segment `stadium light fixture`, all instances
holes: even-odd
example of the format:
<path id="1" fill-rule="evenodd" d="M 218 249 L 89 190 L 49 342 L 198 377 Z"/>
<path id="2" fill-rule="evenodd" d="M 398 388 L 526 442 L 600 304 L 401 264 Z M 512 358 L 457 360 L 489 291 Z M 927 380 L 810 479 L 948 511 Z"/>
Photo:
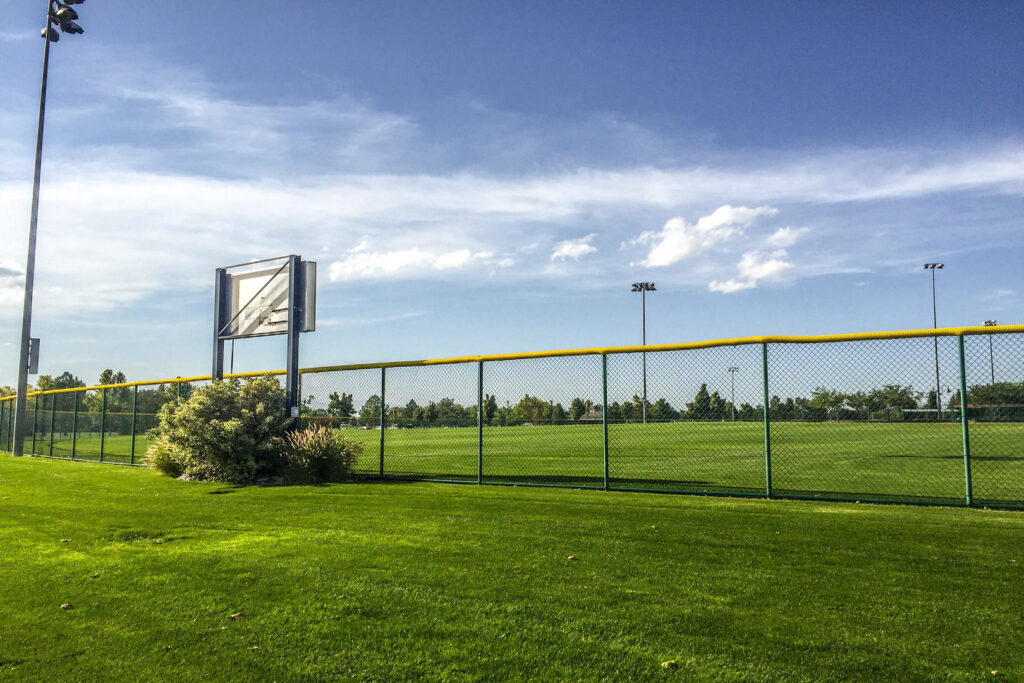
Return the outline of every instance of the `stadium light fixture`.
<path id="1" fill-rule="evenodd" d="M 79 15 L 69 6 L 81 4 L 85 0 L 46 0 L 46 12 L 45 25 L 41 32 L 44 43 L 43 65 L 41 83 L 30 222 L 25 280 L 25 288 L 14 421 L 12 452 L 14 456 L 23 456 L 26 427 L 26 396 L 30 361 L 34 364 L 38 358 L 30 358 L 31 339 L 31 320 L 34 280 L 36 241 L 38 218 L 47 80 L 50 45 L 59 41 L 60 33 L 81 34 L 85 31 L 74 21 Z M 60 32 L 54 29 L 55 23 Z"/>
<path id="2" fill-rule="evenodd" d="M 989 336 L 990 358 L 990 383 L 994 385 L 995 384 L 994 371 L 994 359 L 992 335 L 990 332 Z M 984 320 L 984 326 L 992 327 L 997 325 L 997 320 Z"/>
<path id="3" fill-rule="evenodd" d="M 642 345 L 646 347 L 645 316 L 645 299 L 646 293 L 656 291 L 655 283 L 651 282 L 637 282 L 632 284 L 632 292 L 640 292 L 642 301 Z M 643 377 L 642 416 L 643 423 L 647 424 L 647 384 L 646 361 L 646 351 L 642 351 Z"/>
<path id="4" fill-rule="evenodd" d="M 730 373 L 731 383 L 731 403 L 732 421 L 735 422 L 737 416 L 735 402 L 735 373 L 740 369 L 736 366 L 729 366 L 726 370 Z"/>
<path id="5" fill-rule="evenodd" d="M 942 421 L 941 391 L 939 370 L 938 351 L 937 336 L 933 337 L 934 347 L 935 370 L 936 390 L 936 400 L 937 416 L 938 420 Z M 931 275 L 933 314 L 933 329 L 937 329 L 937 310 L 936 303 L 935 270 L 944 268 L 944 264 L 940 263 L 925 263 L 922 269 L 931 270 Z"/>

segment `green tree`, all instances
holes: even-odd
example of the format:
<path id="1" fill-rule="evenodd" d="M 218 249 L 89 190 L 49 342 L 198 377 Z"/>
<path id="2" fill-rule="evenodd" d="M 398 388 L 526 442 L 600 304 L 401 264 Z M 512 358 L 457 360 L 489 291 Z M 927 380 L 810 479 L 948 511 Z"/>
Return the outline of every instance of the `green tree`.
<path id="1" fill-rule="evenodd" d="M 483 405 L 484 417 L 487 424 L 491 424 L 497 412 L 498 408 L 495 396 L 493 395 L 487 395 Z"/>
<path id="2" fill-rule="evenodd" d="M 52 377 L 48 375 L 40 375 L 37 380 L 36 385 L 37 390 L 44 391 L 84 387 L 86 383 L 68 371 L 66 371 L 56 377 Z"/>
<path id="3" fill-rule="evenodd" d="M 583 400 L 577 397 L 570 402 L 569 412 L 570 418 L 574 421 L 579 421 L 587 411 L 587 408 Z"/>
<path id="4" fill-rule="evenodd" d="M 379 425 L 382 412 L 382 405 L 380 396 L 375 394 L 369 397 L 363 405 L 359 413 L 359 421 L 360 425 L 367 425 L 372 426 Z"/>
<path id="5" fill-rule="evenodd" d="M 845 394 L 836 390 L 831 390 L 823 386 L 815 388 L 808 403 L 808 407 L 812 410 L 821 414 L 831 420 L 839 418 L 840 410 L 845 404 L 847 398 Z"/>
<path id="6" fill-rule="evenodd" d="M 708 415 L 708 419 L 716 420 L 720 420 L 724 419 L 726 411 L 726 403 L 717 391 L 713 392 L 709 398 Z"/>
<path id="7" fill-rule="evenodd" d="M 352 416 L 354 409 L 353 397 L 352 394 L 334 392 L 329 395 L 329 401 L 327 411 L 329 416 L 344 417 L 348 417 Z"/>
<path id="8" fill-rule="evenodd" d="M 695 419 L 708 419 L 711 400 L 706 383 L 702 383 L 694 399 L 694 401 L 686 404 L 686 410 Z"/>
<path id="9" fill-rule="evenodd" d="M 678 413 L 663 396 L 652 404 L 648 411 L 648 415 L 651 419 L 664 421 L 678 419 Z"/>

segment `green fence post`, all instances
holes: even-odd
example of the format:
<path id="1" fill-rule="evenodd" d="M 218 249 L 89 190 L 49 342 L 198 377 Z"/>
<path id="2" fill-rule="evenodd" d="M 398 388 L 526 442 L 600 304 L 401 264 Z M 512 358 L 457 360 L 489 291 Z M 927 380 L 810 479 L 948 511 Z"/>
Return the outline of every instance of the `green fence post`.
<path id="1" fill-rule="evenodd" d="M 33 397 L 34 399 L 33 417 L 32 428 L 32 432 L 31 454 L 36 455 L 37 426 L 37 421 L 39 402 L 39 395 Z"/>
<path id="2" fill-rule="evenodd" d="M 51 401 L 50 422 L 50 428 L 48 452 L 49 457 L 53 457 L 54 428 L 55 424 L 55 410 L 57 394 L 51 394 L 50 397 Z"/>
<path id="3" fill-rule="evenodd" d="M 609 487 L 609 441 L 608 418 L 608 398 L 607 375 L 607 354 L 602 353 L 601 357 L 602 361 L 602 415 L 603 437 L 603 489 L 607 491 Z"/>
<path id="4" fill-rule="evenodd" d="M 958 341 L 960 396 L 962 437 L 965 477 L 965 491 L 966 505 L 970 507 L 973 503 L 973 493 L 971 459 L 967 407 L 967 392 L 964 341 L 963 335 L 958 335 Z"/>
<path id="5" fill-rule="evenodd" d="M 138 392 L 138 384 L 134 388 L 132 410 L 131 433 L 130 460 L 130 464 L 135 465 L 136 436 L 137 404 Z"/>
<path id="6" fill-rule="evenodd" d="M 380 408 L 381 412 L 380 423 L 380 443 L 379 466 L 379 475 L 384 476 L 385 428 L 385 411 L 384 407 L 385 401 L 386 375 L 386 368 L 381 367 L 381 385 Z"/>
<path id="7" fill-rule="evenodd" d="M 484 421 L 483 398 L 483 361 L 478 361 L 478 423 L 478 462 L 477 483 L 482 484 L 483 464 L 483 425 Z"/>
<path id="8" fill-rule="evenodd" d="M 99 462 L 104 462 L 105 440 L 106 408 L 107 406 L 107 390 L 102 388 L 101 407 L 100 438 L 101 438 L 100 447 Z"/>
<path id="9" fill-rule="evenodd" d="M 765 460 L 766 486 L 766 497 L 771 500 L 773 493 L 771 451 L 770 426 L 769 401 L 768 368 L 768 346 L 766 342 L 762 342 L 762 360 L 763 394 L 764 436 Z"/>
<path id="10" fill-rule="evenodd" d="M 7 447 L 6 420 L 7 405 L 10 401 L 0 401 L 0 448 L 6 451 Z"/>
<path id="11" fill-rule="evenodd" d="M 75 391 L 74 396 L 73 422 L 72 429 L 72 447 L 71 458 L 73 461 L 76 457 L 77 433 L 78 408 L 79 406 L 79 396 L 80 392 Z"/>

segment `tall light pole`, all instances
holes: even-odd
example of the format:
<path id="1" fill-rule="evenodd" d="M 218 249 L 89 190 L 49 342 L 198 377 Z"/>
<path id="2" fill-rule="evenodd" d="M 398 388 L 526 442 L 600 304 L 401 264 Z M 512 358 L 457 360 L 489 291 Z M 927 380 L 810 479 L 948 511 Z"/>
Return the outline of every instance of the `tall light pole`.
<path id="1" fill-rule="evenodd" d="M 656 291 L 655 283 L 651 282 L 638 282 L 632 284 L 632 292 L 640 292 L 642 301 L 642 345 L 646 347 L 645 318 L 645 296 L 648 291 Z M 643 375 L 642 417 L 643 424 L 647 424 L 647 388 L 646 365 L 646 351 L 642 351 Z"/>
<path id="2" fill-rule="evenodd" d="M 994 368 L 994 359 L 992 335 L 990 332 L 989 336 L 990 358 L 990 366 L 991 384 L 995 385 Z M 997 326 L 997 320 L 987 320 L 983 322 L 985 326 Z"/>
<path id="3" fill-rule="evenodd" d="M 59 41 L 61 34 L 80 34 L 85 31 L 74 21 L 79 14 L 70 6 L 80 4 L 85 0 L 46 0 L 46 21 L 41 33 L 44 40 L 44 48 L 34 172 L 31 212 L 25 280 L 25 289 L 15 412 L 14 434 L 12 451 L 14 456 L 23 456 L 26 427 L 26 398 L 30 358 L 31 332 L 31 317 L 33 297 L 36 240 L 38 217 L 46 93 L 50 44 Z M 53 26 L 59 27 L 59 33 Z"/>
<path id="4" fill-rule="evenodd" d="M 732 421 L 736 422 L 735 390 L 735 373 L 740 369 L 735 366 L 729 366 L 727 370 L 730 374 L 731 382 L 731 391 Z"/>
<path id="5" fill-rule="evenodd" d="M 942 402 L 939 371 L 937 336 L 933 336 L 934 347 L 936 395 L 937 420 L 942 421 Z M 933 304 L 933 329 L 937 329 L 937 314 L 936 299 L 935 276 L 935 270 L 944 268 L 944 264 L 940 263 L 926 263 L 922 267 L 931 271 L 932 298 Z"/>

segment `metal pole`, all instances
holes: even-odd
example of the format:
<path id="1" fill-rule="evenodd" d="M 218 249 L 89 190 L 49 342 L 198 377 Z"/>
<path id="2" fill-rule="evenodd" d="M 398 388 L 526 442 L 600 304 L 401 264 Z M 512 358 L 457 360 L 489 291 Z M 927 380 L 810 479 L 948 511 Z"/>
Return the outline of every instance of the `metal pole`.
<path id="1" fill-rule="evenodd" d="M 936 397 L 937 419 L 942 421 L 942 408 L 941 404 L 942 400 L 939 371 L 938 349 L 937 336 L 933 336 L 934 348 L 935 369 L 936 389 Z M 935 277 L 935 267 L 931 268 L 933 304 L 933 329 L 937 329 L 937 315 L 936 300 Z"/>
<path id="2" fill-rule="evenodd" d="M 100 448 L 99 461 L 103 462 L 104 458 L 105 444 L 105 431 L 106 419 L 107 397 L 107 389 L 101 389 L 101 404 L 100 441 Z"/>
<path id="3" fill-rule="evenodd" d="M 732 421 L 736 422 L 737 416 L 735 401 L 735 373 L 739 369 L 734 366 L 730 366 L 728 369 L 731 379 L 731 403 Z"/>
<path id="4" fill-rule="evenodd" d="M 71 457 L 73 461 L 76 457 L 77 433 L 78 408 L 79 406 L 79 396 L 81 392 L 74 392 L 74 406 L 72 432 L 72 450 Z"/>
<path id="5" fill-rule="evenodd" d="M 50 21 L 52 0 L 46 0 L 46 12 L 44 40 L 44 49 L 33 185 L 33 190 L 25 278 L 25 288 L 17 386 L 16 388 L 13 456 L 24 456 L 26 398 L 28 379 L 29 349 L 31 330 L 36 244 L 41 176 L 42 151 L 43 147 L 46 92 L 50 46 L 49 33 L 51 29 Z"/>
<path id="6" fill-rule="evenodd" d="M 7 408 L 10 401 L 0 401 L 0 449 L 6 450 L 7 443 L 6 422 Z"/>
<path id="7" fill-rule="evenodd" d="M 993 335 L 990 332 L 989 336 L 990 358 L 990 364 L 991 384 L 995 385 L 994 368 L 993 338 L 992 340 Z"/>
<path id="8" fill-rule="evenodd" d="M 301 308 L 304 297 L 299 290 L 301 283 L 299 270 L 301 266 L 300 259 L 296 254 L 289 257 L 288 275 L 289 283 L 288 304 L 289 312 L 287 334 L 287 343 L 288 347 L 286 373 L 286 391 L 288 415 L 298 418 L 300 414 L 301 399 L 299 395 L 299 348 L 301 328 Z M 381 400 L 381 412 L 383 420 L 383 394 Z"/>
<path id="9" fill-rule="evenodd" d="M 478 449 L 478 462 L 477 483 L 482 484 L 483 466 L 483 428 L 484 420 L 483 397 L 483 361 L 479 361 L 478 364 Z"/>
<path id="10" fill-rule="evenodd" d="M 764 437 L 766 482 L 766 497 L 771 500 L 773 493 L 770 429 L 769 398 L 768 371 L 768 347 L 767 343 L 762 343 L 762 359 L 763 393 Z"/>
<path id="11" fill-rule="evenodd" d="M 48 452 L 48 456 L 52 457 L 53 453 L 54 430 L 55 420 L 55 410 L 57 394 L 51 394 L 50 397 L 51 402 L 50 421 L 50 430 Z"/>
<path id="12" fill-rule="evenodd" d="M 646 362 L 646 350 L 642 351 L 643 375 L 643 399 L 642 411 L 643 423 L 647 424 L 647 385 Z M 641 290 L 642 298 L 642 346 L 646 347 L 645 318 L 645 299 L 646 289 Z"/>
<path id="13" fill-rule="evenodd" d="M 963 445 L 965 476 L 965 497 L 967 506 L 971 506 L 973 502 L 972 472 L 967 407 L 967 393 L 964 342 L 963 335 L 958 335 L 959 368 L 962 439 Z"/>
<path id="14" fill-rule="evenodd" d="M 138 384 L 134 388 L 132 410 L 131 433 L 130 460 L 130 464 L 135 464 L 136 436 L 137 407 L 138 389 Z"/>
<path id="15" fill-rule="evenodd" d="M 224 343 L 222 336 L 225 325 L 224 319 L 227 317 L 226 304 L 224 300 L 227 289 L 227 282 L 226 269 L 218 267 L 215 271 L 215 302 L 213 339 L 214 347 L 211 377 L 212 381 L 223 380 L 224 352 Z"/>
<path id="16" fill-rule="evenodd" d="M 381 367 L 381 383 L 380 406 L 381 413 L 380 426 L 381 431 L 380 434 L 379 473 L 380 477 L 384 475 L 385 432 L 384 410 L 386 379 L 386 368 Z"/>
<path id="17" fill-rule="evenodd" d="M 608 401 L 607 378 L 607 354 L 602 353 L 602 415 L 603 437 L 603 488 L 607 491 L 609 487 L 609 441 L 608 418 Z"/>
<path id="18" fill-rule="evenodd" d="M 38 428 L 37 425 L 37 421 L 39 402 L 39 397 L 38 395 L 34 397 L 34 403 L 32 423 L 32 436 L 31 453 L 36 455 L 36 444 Z"/>

